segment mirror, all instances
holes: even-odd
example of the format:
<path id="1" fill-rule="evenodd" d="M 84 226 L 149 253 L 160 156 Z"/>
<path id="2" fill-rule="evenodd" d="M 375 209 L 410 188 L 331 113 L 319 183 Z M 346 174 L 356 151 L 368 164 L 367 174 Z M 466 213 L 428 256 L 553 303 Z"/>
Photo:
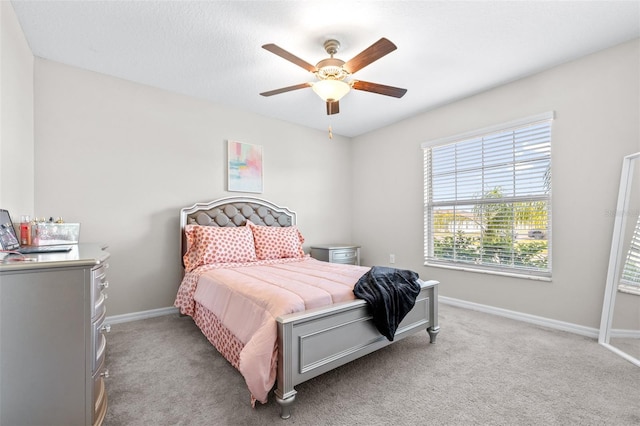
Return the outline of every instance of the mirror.
<path id="1" fill-rule="evenodd" d="M 640 152 L 624 157 L 617 204 L 614 226 L 601 322 L 598 342 L 634 364 L 640 367 L 640 163 Z"/>

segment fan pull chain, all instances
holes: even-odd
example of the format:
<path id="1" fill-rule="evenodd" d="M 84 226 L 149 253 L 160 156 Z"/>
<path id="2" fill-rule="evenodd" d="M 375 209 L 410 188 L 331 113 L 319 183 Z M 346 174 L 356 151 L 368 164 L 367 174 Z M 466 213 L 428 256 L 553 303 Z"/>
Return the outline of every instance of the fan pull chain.
<path id="1" fill-rule="evenodd" d="M 333 139 L 332 127 L 331 122 L 331 116 L 329 116 L 328 136 L 329 139 Z"/>

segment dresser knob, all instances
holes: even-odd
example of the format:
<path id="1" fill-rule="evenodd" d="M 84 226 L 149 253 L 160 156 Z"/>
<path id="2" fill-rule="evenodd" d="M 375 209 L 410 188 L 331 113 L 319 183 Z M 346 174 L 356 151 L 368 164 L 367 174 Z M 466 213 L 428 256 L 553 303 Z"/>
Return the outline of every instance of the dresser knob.
<path id="1" fill-rule="evenodd" d="M 109 333 L 111 330 L 111 325 L 109 324 L 107 324 L 102 327 L 101 326 L 101 331 L 105 333 Z"/>
<path id="2" fill-rule="evenodd" d="M 105 378 L 109 378 L 110 374 L 109 376 L 109 371 L 108 369 L 104 369 L 106 370 L 101 373 L 100 372 L 100 376 L 104 377 Z"/>
<path id="3" fill-rule="evenodd" d="M 109 282 L 107 281 L 103 281 L 105 282 L 101 282 L 99 285 L 101 289 L 107 289 L 109 286 Z"/>

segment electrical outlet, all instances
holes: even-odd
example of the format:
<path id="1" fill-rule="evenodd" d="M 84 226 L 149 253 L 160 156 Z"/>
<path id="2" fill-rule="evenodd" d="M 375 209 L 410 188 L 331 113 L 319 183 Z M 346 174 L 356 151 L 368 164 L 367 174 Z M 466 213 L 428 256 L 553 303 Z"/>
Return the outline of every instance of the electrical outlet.
<path id="1" fill-rule="evenodd" d="M 389 257 L 389 262 L 390 264 L 394 264 L 395 262 L 395 254 L 390 254 Z"/>

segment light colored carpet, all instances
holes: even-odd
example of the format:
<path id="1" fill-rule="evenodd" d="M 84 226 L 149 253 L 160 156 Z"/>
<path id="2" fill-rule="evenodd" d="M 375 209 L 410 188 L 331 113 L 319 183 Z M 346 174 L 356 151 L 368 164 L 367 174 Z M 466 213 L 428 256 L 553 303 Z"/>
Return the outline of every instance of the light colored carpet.
<path id="1" fill-rule="evenodd" d="M 278 406 L 271 394 L 268 404 L 250 407 L 250 397 L 242 377 L 208 342 L 189 317 L 173 315 L 115 325 L 108 336 L 107 363 L 111 376 L 106 380 L 109 404 L 104 426 L 164 425 L 396 425 L 640 425 L 640 369 L 599 345 L 592 339 L 483 313 L 440 304 L 440 331 L 436 344 L 429 344 L 426 332 L 407 338 L 377 352 L 297 386 L 298 395 L 289 420 L 280 419 Z"/>

